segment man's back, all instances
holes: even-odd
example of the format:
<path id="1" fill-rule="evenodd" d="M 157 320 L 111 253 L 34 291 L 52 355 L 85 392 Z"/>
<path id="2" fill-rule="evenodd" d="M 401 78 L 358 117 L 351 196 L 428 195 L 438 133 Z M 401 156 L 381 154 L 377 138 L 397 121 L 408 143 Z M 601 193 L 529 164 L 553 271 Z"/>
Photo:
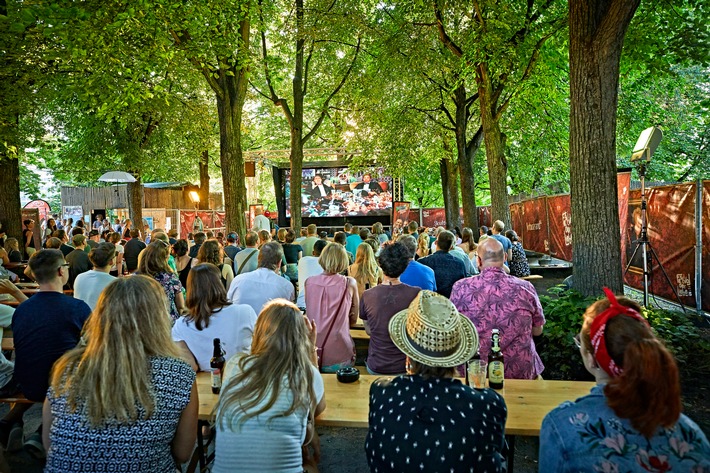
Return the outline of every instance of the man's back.
<path id="1" fill-rule="evenodd" d="M 418 262 L 433 269 L 437 288 L 436 292 L 448 298 L 451 294 L 452 288 L 455 282 L 466 277 L 467 273 L 464 263 L 458 258 L 444 251 L 438 251 L 433 254 L 424 258 L 421 258 Z"/>
<path id="2" fill-rule="evenodd" d="M 75 249 L 66 256 L 66 262 L 69 263 L 69 278 L 68 282 L 69 286 L 73 288 L 74 283 L 77 276 L 92 269 L 93 266 L 90 261 L 87 253 L 82 249 Z"/>
<path id="3" fill-rule="evenodd" d="M 359 234 L 352 234 L 347 237 L 346 242 L 346 250 L 354 255 L 356 254 L 357 248 L 363 241 Z"/>
<path id="4" fill-rule="evenodd" d="M 242 250 L 238 247 L 231 244 L 230 244 L 224 247 L 224 253 L 233 261 L 238 253 Z"/>
<path id="5" fill-rule="evenodd" d="M 296 302 L 297 306 L 302 308 L 306 307 L 305 302 L 305 282 L 308 277 L 320 274 L 324 271 L 320 265 L 317 256 L 304 256 L 299 260 L 298 267 L 298 273 L 299 277 L 298 284 L 299 288 L 298 297 Z"/>
<path id="6" fill-rule="evenodd" d="M 257 315 L 260 313 L 263 307 L 268 301 L 278 298 L 284 298 L 290 301 L 294 301 L 294 289 L 292 284 L 284 278 L 278 275 L 272 270 L 264 268 L 260 268 L 249 273 L 236 276 L 232 282 L 228 292 L 228 299 L 235 304 L 246 304 L 251 306 Z"/>
<path id="7" fill-rule="evenodd" d="M 57 292 L 39 292 L 18 306 L 13 317 L 12 327 L 15 347 L 15 375 L 21 386 L 23 394 L 29 399 L 38 402 L 43 400 L 47 389 L 49 376 L 53 363 L 67 351 L 75 347 L 79 341 L 82 328 L 91 311 L 84 302 Z"/>
<path id="8" fill-rule="evenodd" d="M 302 240 L 300 244 L 303 249 L 303 256 L 312 256 L 314 244 L 320 239 L 317 236 L 311 235 Z"/>
<path id="9" fill-rule="evenodd" d="M 246 248 L 237 253 L 234 259 L 234 275 L 236 276 L 256 270 L 258 265 L 258 256 L 259 250 L 255 248 Z"/>
<path id="10" fill-rule="evenodd" d="M 270 221 L 266 216 L 262 215 L 257 215 L 254 219 L 254 225 L 253 230 L 256 231 L 265 230 L 269 231 L 271 228 Z"/>
<path id="11" fill-rule="evenodd" d="M 411 286 L 418 287 L 423 290 L 436 291 L 437 288 L 435 276 L 433 269 L 416 261 L 411 260 L 404 272 L 400 276 L 400 281 Z"/>
<path id="12" fill-rule="evenodd" d="M 107 273 L 93 270 L 78 275 L 73 285 L 74 293 L 74 298 L 84 301 L 92 310 L 95 308 L 99 297 L 104 288 L 117 278 Z"/>
<path id="13" fill-rule="evenodd" d="M 137 268 L 138 264 L 138 257 L 141 252 L 146 248 L 146 244 L 142 241 L 137 238 L 133 238 L 125 244 L 124 249 L 124 258 L 128 272 L 133 271 Z"/>
<path id="14" fill-rule="evenodd" d="M 532 328 L 544 325 L 545 320 L 537 294 L 533 286 L 527 281 L 507 275 L 501 268 L 487 267 L 479 275 L 459 281 L 454 285 L 451 296 L 451 300 L 459 311 L 473 321 L 479 333 L 481 359 L 487 360 L 490 349 L 492 328 L 499 328 L 501 337 L 501 347 L 505 361 L 505 377 L 513 379 L 533 379 L 543 371 L 544 367 L 536 351 L 532 336 Z"/>

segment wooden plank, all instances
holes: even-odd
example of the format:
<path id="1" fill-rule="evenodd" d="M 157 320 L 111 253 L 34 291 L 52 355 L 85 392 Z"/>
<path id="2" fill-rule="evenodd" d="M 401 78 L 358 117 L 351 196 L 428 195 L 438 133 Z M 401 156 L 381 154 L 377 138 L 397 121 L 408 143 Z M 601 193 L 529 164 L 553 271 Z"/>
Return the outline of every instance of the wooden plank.
<path id="1" fill-rule="evenodd" d="M 365 330 L 364 330 L 352 328 L 350 330 L 350 334 L 354 341 L 355 340 L 365 340 L 369 341 L 371 337 L 367 334 Z"/>

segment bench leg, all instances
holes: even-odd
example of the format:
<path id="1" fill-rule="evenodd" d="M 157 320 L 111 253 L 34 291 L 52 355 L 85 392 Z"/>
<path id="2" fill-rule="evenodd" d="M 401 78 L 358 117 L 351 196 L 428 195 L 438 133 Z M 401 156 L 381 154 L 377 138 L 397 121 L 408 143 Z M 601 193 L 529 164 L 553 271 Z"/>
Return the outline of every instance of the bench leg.
<path id="1" fill-rule="evenodd" d="M 507 435 L 505 436 L 507 447 L 507 453 L 508 473 L 512 473 L 514 470 L 514 466 L 515 444 L 516 436 L 512 435 Z"/>

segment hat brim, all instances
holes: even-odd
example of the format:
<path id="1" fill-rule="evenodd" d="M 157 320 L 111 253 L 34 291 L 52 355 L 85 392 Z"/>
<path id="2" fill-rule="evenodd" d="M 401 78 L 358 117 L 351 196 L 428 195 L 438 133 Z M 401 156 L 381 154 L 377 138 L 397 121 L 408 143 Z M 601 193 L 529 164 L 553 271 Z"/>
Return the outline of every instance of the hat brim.
<path id="1" fill-rule="evenodd" d="M 474 355 L 478 349 L 479 343 L 478 333 L 472 321 L 465 316 L 457 312 L 457 314 L 460 318 L 461 342 L 457 348 L 452 354 L 442 357 L 435 357 L 423 353 L 412 344 L 406 333 L 406 325 L 408 309 L 404 309 L 393 316 L 390 320 L 388 328 L 392 341 L 405 355 L 414 360 L 427 366 L 436 367 L 456 367 L 470 360 Z"/>

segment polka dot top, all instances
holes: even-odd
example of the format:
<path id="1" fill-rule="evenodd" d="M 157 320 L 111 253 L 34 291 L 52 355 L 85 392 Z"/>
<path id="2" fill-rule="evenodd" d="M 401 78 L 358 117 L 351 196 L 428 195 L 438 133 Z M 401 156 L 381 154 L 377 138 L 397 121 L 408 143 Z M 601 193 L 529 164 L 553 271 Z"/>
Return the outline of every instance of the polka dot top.
<path id="1" fill-rule="evenodd" d="M 504 472 L 507 463 L 502 453 L 504 442 L 504 432 L 507 410 L 504 399 L 492 389 L 477 390 L 464 385 L 459 380 L 447 378 L 424 378 L 418 375 L 376 380 L 370 390 L 369 428 L 365 444 L 366 453 L 371 472 L 377 473 L 402 471 L 435 473 L 478 472 Z"/>

